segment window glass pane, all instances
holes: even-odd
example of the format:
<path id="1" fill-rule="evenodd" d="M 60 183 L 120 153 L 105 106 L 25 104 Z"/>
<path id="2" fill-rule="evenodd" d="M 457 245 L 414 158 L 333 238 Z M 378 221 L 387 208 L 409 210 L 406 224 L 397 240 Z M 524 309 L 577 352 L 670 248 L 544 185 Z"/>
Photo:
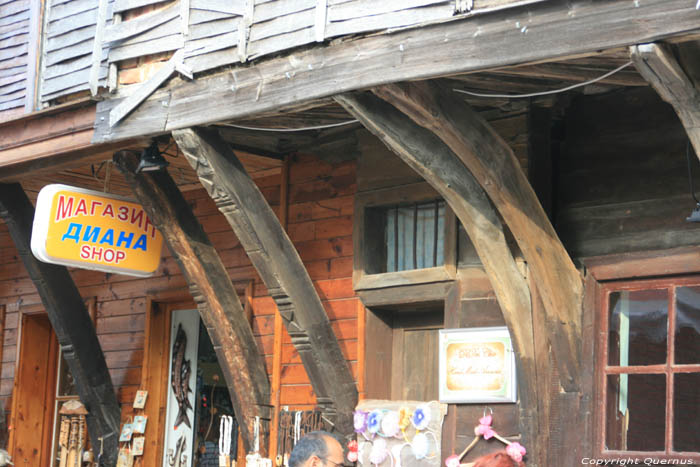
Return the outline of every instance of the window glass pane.
<path id="1" fill-rule="evenodd" d="M 608 375 L 607 380 L 606 422 L 605 429 L 607 450 L 654 451 L 665 451 L 665 408 L 666 376 L 662 374 L 624 374 L 622 375 Z"/>
<path id="2" fill-rule="evenodd" d="M 674 391 L 673 402 L 674 406 L 673 439 L 673 450 L 679 452 L 696 452 L 700 451 L 700 373 L 683 373 L 674 375 Z"/>
<path id="3" fill-rule="evenodd" d="M 614 292 L 610 294 L 609 351 L 609 364 L 623 366 L 662 364 L 666 363 L 666 357 L 668 301 L 668 290 L 664 289 Z"/>
<path id="4" fill-rule="evenodd" d="M 390 207 L 386 208 L 384 236 L 386 248 L 386 272 L 391 272 L 427 268 L 444 265 L 444 239 L 445 205 L 444 201 L 431 201 L 424 203 Z"/>
<path id="5" fill-rule="evenodd" d="M 675 364 L 695 364 L 700 363 L 700 286 L 693 286 L 691 287 L 678 287 L 676 290 L 676 312 L 675 335 Z"/>

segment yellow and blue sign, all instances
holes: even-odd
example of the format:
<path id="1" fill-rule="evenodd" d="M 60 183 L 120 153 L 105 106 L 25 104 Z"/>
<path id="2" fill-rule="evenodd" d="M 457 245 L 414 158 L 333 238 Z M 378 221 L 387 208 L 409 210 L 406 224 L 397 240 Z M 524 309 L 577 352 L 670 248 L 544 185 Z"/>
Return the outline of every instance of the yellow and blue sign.
<path id="1" fill-rule="evenodd" d="M 153 274 L 159 265 L 162 247 L 162 236 L 151 222 L 142 206 L 121 197 L 66 185 L 55 184 L 45 186 L 40 192 L 37 200 L 31 242 L 32 252 L 40 261 L 87 269 L 145 277 Z"/>

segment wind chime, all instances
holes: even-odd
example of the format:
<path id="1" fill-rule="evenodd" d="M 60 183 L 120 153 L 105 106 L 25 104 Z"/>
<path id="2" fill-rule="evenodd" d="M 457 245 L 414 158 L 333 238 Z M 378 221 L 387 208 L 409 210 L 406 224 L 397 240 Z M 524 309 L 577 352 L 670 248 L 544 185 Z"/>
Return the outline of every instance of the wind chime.
<path id="1" fill-rule="evenodd" d="M 86 450 L 86 421 L 85 416 L 87 412 L 83 404 L 76 400 L 65 402 L 59 411 L 60 418 L 59 443 L 59 467 L 81 467 L 84 457 L 91 457 L 83 455 L 90 452 Z"/>

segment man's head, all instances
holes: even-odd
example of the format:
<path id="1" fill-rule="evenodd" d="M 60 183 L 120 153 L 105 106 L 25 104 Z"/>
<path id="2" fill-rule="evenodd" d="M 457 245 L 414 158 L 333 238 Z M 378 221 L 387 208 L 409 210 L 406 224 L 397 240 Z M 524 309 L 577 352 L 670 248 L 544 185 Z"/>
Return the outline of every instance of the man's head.
<path id="1" fill-rule="evenodd" d="M 289 459 L 289 467 L 333 467 L 342 466 L 343 462 L 343 449 L 340 443 L 330 433 L 323 431 L 316 431 L 308 434 L 301 438 L 294 447 Z"/>

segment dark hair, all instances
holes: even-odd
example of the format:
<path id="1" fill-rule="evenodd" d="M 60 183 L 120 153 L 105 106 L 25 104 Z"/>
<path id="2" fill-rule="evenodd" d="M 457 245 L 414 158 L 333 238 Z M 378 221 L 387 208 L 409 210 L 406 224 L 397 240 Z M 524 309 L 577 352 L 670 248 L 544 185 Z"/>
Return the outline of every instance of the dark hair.
<path id="1" fill-rule="evenodd" d="M 314 431 L 303 436 L 294 447 L 289 458 L 289 467 L 299 467 L 312 456 L 315 455 L 322 459 L 326 459 L 328 455 L 327 438 L 332 439 L 336 439 L 331 433 L 324 431 Z"/>

